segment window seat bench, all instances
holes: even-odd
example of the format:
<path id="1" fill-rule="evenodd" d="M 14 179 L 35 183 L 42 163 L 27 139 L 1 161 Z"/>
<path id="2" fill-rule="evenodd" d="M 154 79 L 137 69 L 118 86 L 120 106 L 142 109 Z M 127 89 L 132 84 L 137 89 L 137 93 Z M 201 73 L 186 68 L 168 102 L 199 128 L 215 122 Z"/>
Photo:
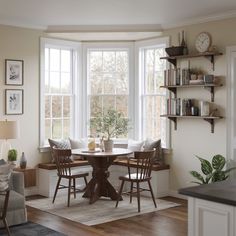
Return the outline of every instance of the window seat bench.
<path id="1" fill-rule="evenodd" d="M 39 183 L 39 194 L 43 196 L 49 197 L 53 196 L 57 180 L 57 172 L 55 163 L 38 163 Z M 169 165 L 159 165 L 153 165 L 152 177 L 152 181 L 151 179 L 153 190 L 155 197 L 160 197 L 167 196 L 169 191 L 169 169 L 170 169 Z M 127 174 L 126 161 L 123 159 L 120 160 L 118 158 L 109 169 L 110 173 L 109 180 L 114 187 L 118 189 L 120 184 L 119 177 L 120 176 Z M 78 170 L 82 171 L 89 172 L 88 180 L 90 180 L 92 173 L 92 167 L 89 165 L 87 160 L 75 160 L 71 165 L 73 170 Z M 77 188 L 83 188 L 84 182 L 79 180 L 78 179 L 77 184 Z M 131 166 L 135 167 L 137 164 L 136 162 L 131 160 Z M 66 190 L 64 191 L 62 190 L 58 192 L 58 195 L 62 194 L 66 194 Z M 124 186 L 124 191 L 128 191 L 128 186 Z M 143 195 L 149 194 L 151 193 L 144 191 L 146 192 L 142 192 Z M 143 186 L 144 188 L 147 186 Z M 131 170 L 132 172 L 132 167 Z"/>

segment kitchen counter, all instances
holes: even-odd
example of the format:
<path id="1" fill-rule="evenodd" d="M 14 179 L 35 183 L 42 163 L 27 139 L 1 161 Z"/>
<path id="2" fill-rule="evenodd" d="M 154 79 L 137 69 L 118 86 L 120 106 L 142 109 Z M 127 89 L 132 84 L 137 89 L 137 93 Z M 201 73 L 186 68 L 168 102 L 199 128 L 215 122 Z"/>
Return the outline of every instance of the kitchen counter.
<path id="1" fill-rule="evenodd" d="M 181 194 L 193 197 L 210 201 L 212 201 L 229 205 L 236 206 L 236 179 L 232 180 L 227 180 L 225 181 L 208 184 L 191 187 L 180 189 L 179 192 Z"/>

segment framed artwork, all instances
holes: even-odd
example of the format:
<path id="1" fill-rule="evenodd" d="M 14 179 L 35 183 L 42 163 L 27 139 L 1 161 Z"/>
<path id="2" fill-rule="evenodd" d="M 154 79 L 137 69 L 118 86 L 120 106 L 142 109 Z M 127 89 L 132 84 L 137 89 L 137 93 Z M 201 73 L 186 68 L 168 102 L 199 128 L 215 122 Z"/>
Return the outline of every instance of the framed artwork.
<path id="1" fill-rule="evenodd" d="M 6 89 L 5 92 L 5 114 L 8 115 L 18 115 L 23 114 L 23 89 Z"/>
<path id="2" fill-rule="evenodd" d="M 23 60 L 16 60 L 6 59 L 5 62 L 5 84 L 8 85 L 23 85 L 23 80 L 24 64 Z"/>

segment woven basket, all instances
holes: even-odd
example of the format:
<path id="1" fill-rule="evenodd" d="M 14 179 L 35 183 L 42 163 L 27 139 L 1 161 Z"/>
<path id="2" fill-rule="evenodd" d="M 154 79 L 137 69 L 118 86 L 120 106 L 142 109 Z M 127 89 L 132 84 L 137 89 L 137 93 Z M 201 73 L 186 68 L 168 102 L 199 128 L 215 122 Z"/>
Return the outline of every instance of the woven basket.
<path id="1" fill-rule="evenodd" d="M 184 47 L 182 46 L 173 46 L 171 47 L 165 48 L 166 53 L 170 56 L 174 56 L 183 55 L 183 51 Z"/>

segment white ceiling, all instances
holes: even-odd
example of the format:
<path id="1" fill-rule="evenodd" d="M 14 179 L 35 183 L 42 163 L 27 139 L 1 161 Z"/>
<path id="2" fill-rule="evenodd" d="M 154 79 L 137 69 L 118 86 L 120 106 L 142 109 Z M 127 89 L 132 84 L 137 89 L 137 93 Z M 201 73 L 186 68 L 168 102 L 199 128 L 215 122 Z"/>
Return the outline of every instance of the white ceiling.
<path id="1" fill-rule="evenodd" d="M 191 23 L 195 23 L 236 16 L 236 0 L 0 0 L 0 24 L 44 29 L 50 32 L 58 33 L 73 32 L 84 32 L 87 26 L 92 26 L 90 31 L 96 31 L 96 27 L 100 27 L 100 33 L 103 25 L 106 30 L 110 28 L 117 32 L 127 32 L 128 30 L 122 30 L 122 25 L 125 29 L 126 25 L 132 26 L 136 25 L 136 32 L 140 32 L 147 31 L 156 32 L 162 29 L 183 25 Z M 113 28 L 120 25 L 119 29 Z M 148 29 L 153 25 L 151 30 Z"/>

